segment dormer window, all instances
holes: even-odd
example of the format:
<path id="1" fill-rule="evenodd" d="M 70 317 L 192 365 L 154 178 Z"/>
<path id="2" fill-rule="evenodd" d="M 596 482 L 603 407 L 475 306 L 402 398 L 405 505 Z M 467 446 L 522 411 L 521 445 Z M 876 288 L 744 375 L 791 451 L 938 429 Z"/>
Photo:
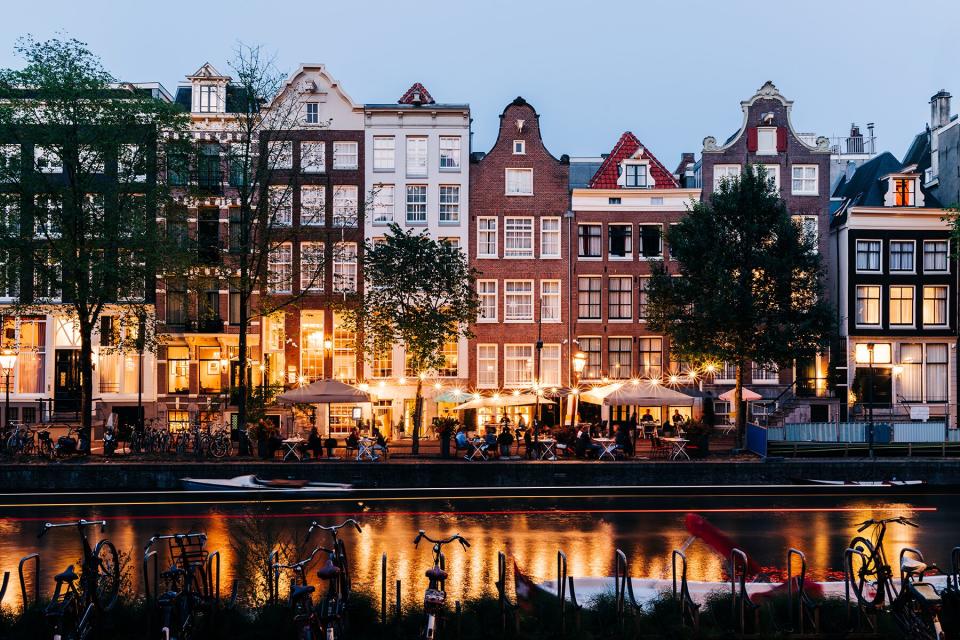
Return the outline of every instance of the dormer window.
<path id="1" fill-rule="evenodd" d="M 916 178 L 894 178 L 895 206 L 902 207 L 908 207 L 915 206 L 915 188 Z"/>
<path id="2" fill-rule="evenodd" d="M 625 164 L 625 186 L 629 188 L 648 188 L 648 168 L 646 164 Z"/>
<path id="3" fill-rule="evenodd" d="M 316 102 L 306 102 L 305 119 L 305 124 L 319 124 L 319 104 Z"/>
<path id="4" fill-rule="evenodd" d="M 513 155 L 525 155 L 525 140 L 513 140 Z"/>
<path id="5" fill-rule="evenodd" d="M 202 113 L 214 113 L 219 112 L 219 95 L 218 86 L 211 84 L 204 84 L 199 87 L 200 91 L 200 96 L 199 111 Z"/>

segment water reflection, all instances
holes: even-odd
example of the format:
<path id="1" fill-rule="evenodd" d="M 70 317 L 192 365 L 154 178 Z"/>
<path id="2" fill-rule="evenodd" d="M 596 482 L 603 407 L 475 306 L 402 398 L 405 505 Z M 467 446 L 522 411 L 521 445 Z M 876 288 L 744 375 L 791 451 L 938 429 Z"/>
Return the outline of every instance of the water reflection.
<path id="1" fill-rule="evenodd" d="M 420 528 L 435 536 L 447 536 L 458 532 L 472 543 L 466 553 L 457 545 L 447 547 L 448 589 L 450 600 L 495 594 L 497 553 L 503 551 L 536 579 L 555 578 L 558 549 L 566 552 L 570 576 L 612 576 L 615 549 L 626 552 L 631 576 L 669 578 L 671 551 L 688 539 L 683 523 L 684 511 L 710 511 L 705 516 L 740 545 L 762 566 L 784 568 L 786 550 L 793 546 L 806 552 L 811 576 L 818 579 L 841 567 L 842 553 L 858 523 L 868 518 L 903 515 L 917 519 L 922 528 L 890 526 L 885 547 L 891 559 L 905 546 L 917 546 L 934 559 L 944 558 L 954 545 L 958 511 L 953 497 L 918 497 L 910 502 L 885 503 L 877 500 L 785 497 L 650 499 L 590 499 L 588 504 L 566 505 L 541 501 L 471 501 L 467 503 L 416 501 L 343 506 L 312 503 L 303 506 L 277 505 L 257 516 L 281 536 L 302 538 L 312 518 L 330 524 L 354 513 L 365 532 L 345 531 L 356 587 L 379 594 L 381 555 L 387 553 L 389 597 L 393 602 L 395 580 L 401 580 L 403 600 L 409 604 L 420 599 L 428 581 L 423 574 L 432 560 L 428 543 L 415 550 L 412 541 Z M 63 529 L 36 540 L 38 529 L 45 519 L 107 518 L 107 535 L 120 550 L 134 559 L 134 574 L 138 582 L 143 546 L 152 534 L 180 531 L 205 531 L 209 550 L 220 550 L 222 563 L 222 588 L 226 589 L 234 573 L 234 555 L 230 542 L 230 522 L 248 516 L 248 509 L 229 505 L 189 505 L 173 507 L 147 505 L 127 508 L 106 506 L 95 513 L 63 511 L 25 514 L 14 509 L 0 515 L 0 569 L 13 573 L 4 604 L 17 605 L 20 599 L 15 567 L 22 556 L 38 549 L 43 557 L 41 583 L 47 593 L 52 586 L 52 576 L 81 557 L 77 532 Z M 721 580 L 725 561 L 699 542 L 687 549 L 689 578 L 699 580 Z M 564 507 L 592 510 L 588 513 L 564 511 Z M 311 544 L 328 543 L 318 537 Z"/>

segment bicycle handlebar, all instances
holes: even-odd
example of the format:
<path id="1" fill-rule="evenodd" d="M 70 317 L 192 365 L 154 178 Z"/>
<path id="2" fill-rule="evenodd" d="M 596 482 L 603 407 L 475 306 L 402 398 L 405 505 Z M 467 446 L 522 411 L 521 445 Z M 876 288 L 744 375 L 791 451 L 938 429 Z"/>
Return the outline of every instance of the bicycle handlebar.
<path id="1" fill-rule="evenodd" d="M 298 569 L 310 563 L 319 551 L 326 550 L 321 547 L 316 547 L 309 555 L 307 558 L 293 563 L 284 564 L 275 562 L 274 567 L 280 569 Z"/>
<path id="2" fill-rule="evenodd" d="M 870 519 L 859 523 L 857 531 L 862 532 L 872 526 L 890 523 L 896 523 L 911 526 L 915 528 L 919 528 L 919 525 L 903 516 L 896 516 L 898 517 L 887 518 L 878 520 L 874 519 Z"/>
<path id="3" fill-rule="evenodd" d="M 88 521 L 84 519 L 79 519 L 81 520 L 63 523 L 55 523 L 45 522 L 37 538 L 42 538 L 49 530 L 54 528 L 71 527 L 75 526 L 79 528 L 87 526 L 95 526 L 99 525 L 101 527 L 101 531 L 105 531 L 106 524 L 106 520 Z"/>
<path id="4" fill-rule="evenodd" d="M 470 543 L 458 533 L 455 534 L 449 538 L 436 540 L 430 537 L 421 529 L 414 540 L 415 547 L 418 546 L 421 539 L 425 539 L 430 542 L 441 547 L 446 544 L 456 541 L 460 542 L 460 543 L 464 549 L 469 547 Z"/>
<path id="5" fill-rule="evenodd" d="M 360 534 L 362 533 L 362 529 L 357 521 L 351 518 L 338 525 L 326 526 L 321 525 L 315 521 L 312 522 L 308 530 L 308 537 L 316 529 L 333 533 L 335 535 L 340 529 L 352 524 Z"/>
<path id="6" fill-rule="evenodd" d="M 199 533 L 193 533 L 181 534 L 183 533 L 173 534 L 155 535 L 149 539 L 144 548 L 145 553 L 155 543 L 164 540 L 180 540 L 192 537 L 198 537 L 202 539 L 202 543 L 205 544 L 206 540 L 206 534 L 197 532 Z"/>

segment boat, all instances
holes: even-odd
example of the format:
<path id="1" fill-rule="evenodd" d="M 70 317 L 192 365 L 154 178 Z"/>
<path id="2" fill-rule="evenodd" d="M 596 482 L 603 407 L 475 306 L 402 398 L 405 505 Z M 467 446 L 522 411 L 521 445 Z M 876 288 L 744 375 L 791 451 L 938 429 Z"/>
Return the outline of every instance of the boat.
<path id="1" fill-rule="evenodd" d="M 815 479 L 794 479 L 794 484 L 807 485 L 832 486 L 878 487 L 916 487 L 925 485 L 927 481 L 921 480 L 900 480 L 896 479 L 884 480 L 837 480 Z"/>
<path id="2" fill-rule="evenodd" d="M 255 475 L 251 474 L 227 478 L 180 478 L 182 488 L 191 491 L 259 492 L 306 494 L 318 494 L 341 493 L 350 491 L 354 488 L 349 484 L 315 482 L 297 479 L 266 479 Z"/>

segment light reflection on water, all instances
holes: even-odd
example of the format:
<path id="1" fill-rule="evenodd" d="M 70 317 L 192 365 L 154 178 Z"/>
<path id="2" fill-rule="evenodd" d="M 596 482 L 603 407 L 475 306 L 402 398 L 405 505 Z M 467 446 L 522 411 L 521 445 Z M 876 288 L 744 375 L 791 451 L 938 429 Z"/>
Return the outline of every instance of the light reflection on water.
<path id="1" fill-rule="evenodd" d="M 683 525 L 684 511 L 723 510 L 703 514 L 763 566 L 783 568 L 787 547 L 804 550 L 813 579 L 841 568 L 842 552 L 862 519 L 903 515 L 915 518 L 922 528 L 890 526 L 886 548 L 892 559 L 903 546 L 917 546 L 942 564 L 960 539 L 954 536 L 960 516 L 954 496 L 911 496 L 910 501 L 889 503 L 873 498 L 789 497 L 596 499 L 558 502 L 541 500 L 397 501 L 359 505 L 311 503 L 303 506 L 272 505 L 266 524 L 284 534 L 303 536 L 311 519 L 336 523 L 355 510 L 365 531 L 345 533 L 356 588 L 379 595 L 381 554 L 387 553 L 389 598 L 393 602 L 395 580 L 400 579 L 405 603 L 418 601 L 427 583 L 424 573 L 431 560 L 429 543 L 416 550 L 411 542 L 420 528 L 437 537 L 459 532 L 472 543 L 465 552 L 457 545 L 447 546 L 448 594 L 452 600 L 495 594 L 497 555 L 502 550 L 530 575 L 540 579 L 556 578 L 557 550 L 566 552 L 570 576 L 612 576 L 615 550 L 622 549 L 627 555 L 631 576 L 670 578 L 670 553 L 688 538 Z M 0 570 L 12 573 L 4 605 L 15 605 L 21 601 L 15 568 L 21 556 L 40 550 L 43 560 L 41 584 L 49 596 L 53 575 L 80 558 L 79 538 L 74 530 L 51 531 L 40 541 L 35 537 L 44 520 L 105 517 L 110 521 L 105 535 L 133 558 L 137 577 L 144 544 L 152 534 L 179 531 L 205 531 L 209 550 L 221 551 L 223 589 L 233 576 L 234 553 L 230 546 L 230 528 L 249 511 L 242 506 L 193 504 L 180 506 L 103 507 L 96 511 L 10 509 L 0 515 Z M 725 562 L 702 543 L 694 543 L 687 551 L 690 580 L 722 580 Z M 552 509 L 590 509 L 591 513 L 569 513 Z M 327 543 L 316 537 L 311 544 Z"/>

